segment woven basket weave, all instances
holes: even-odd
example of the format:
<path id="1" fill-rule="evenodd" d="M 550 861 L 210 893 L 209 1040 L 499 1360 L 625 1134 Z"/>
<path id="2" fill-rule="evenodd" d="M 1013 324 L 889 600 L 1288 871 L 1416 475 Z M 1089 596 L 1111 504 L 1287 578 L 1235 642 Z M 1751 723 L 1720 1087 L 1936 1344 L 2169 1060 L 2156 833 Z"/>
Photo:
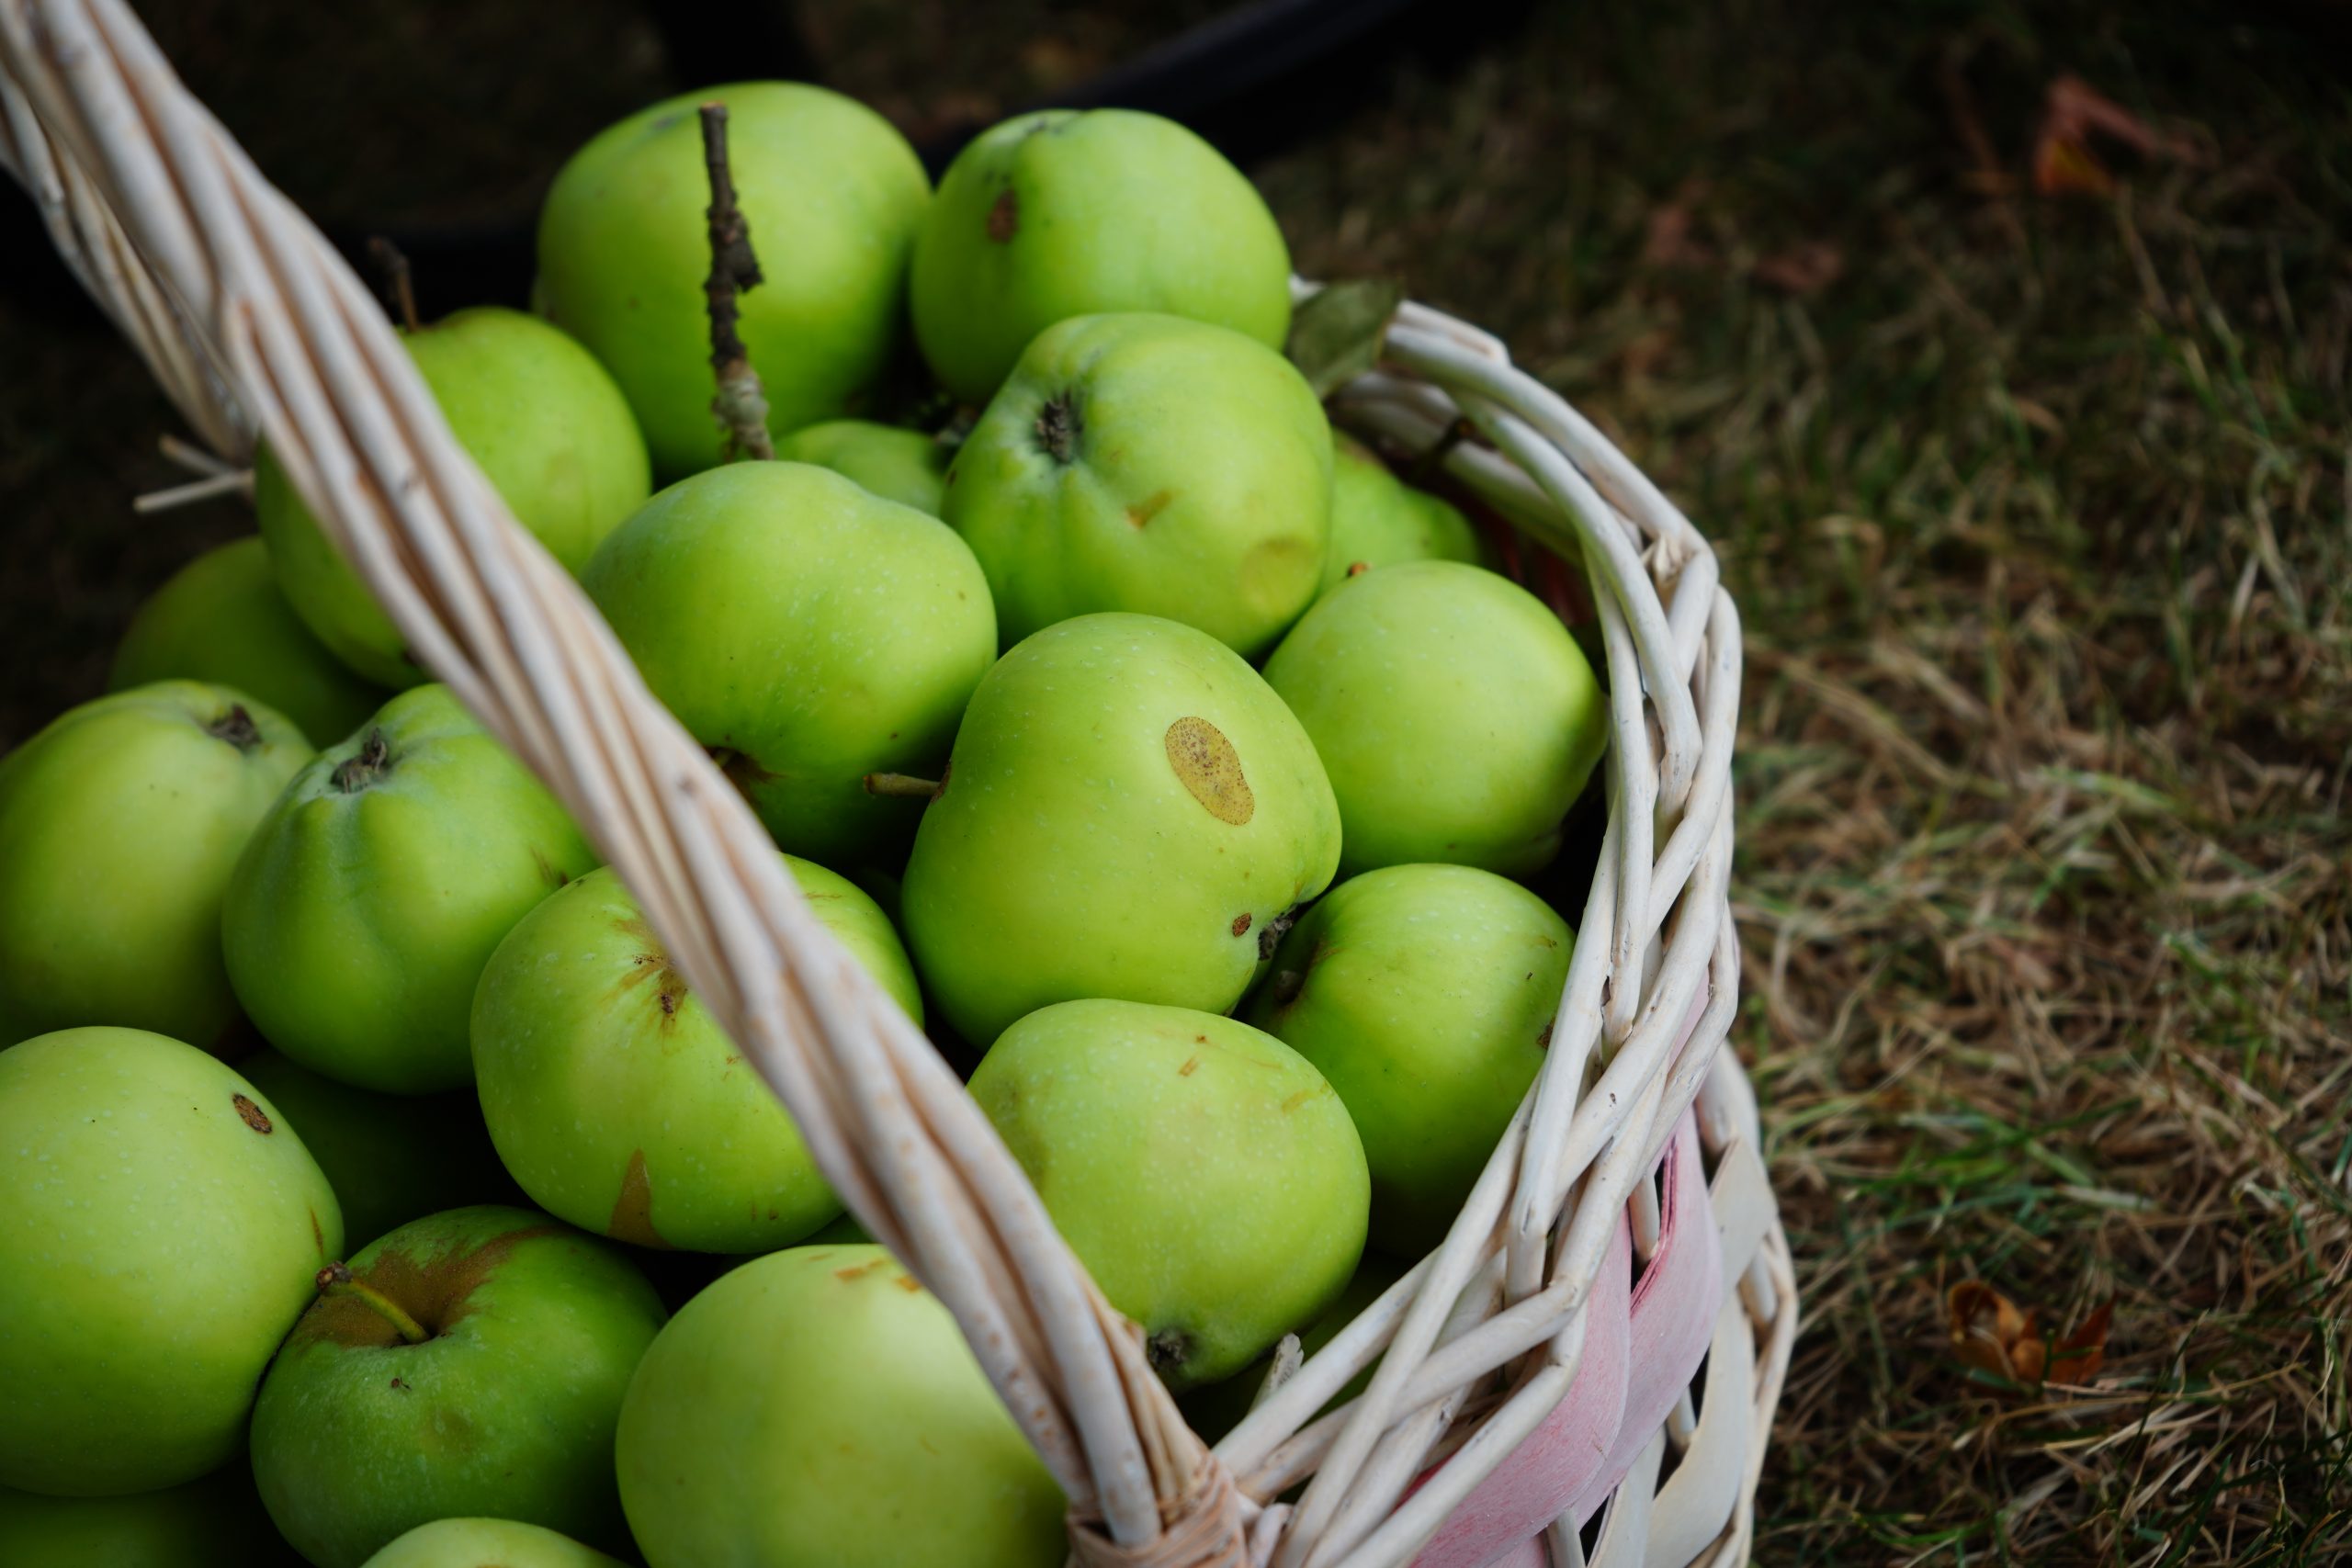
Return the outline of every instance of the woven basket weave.
<path id="1" fill-rule="evenodd" d="M 1260 1404 L 1212 1453 L 1188 1428 L 1146 1360 L 1140 1337 L 1086 1278 L 1017 1168 L 927 1040 L 814 920 L 749 809 L 654 697 L 575 583 L 513 519 L 452 437 L 379 307 L 329 245 L 187 92 L 121 0 L 0 0 L 0 157 L 39 201 L 59 251 L 146 358 L 196 434 L 231 463 L 263 438 L 424 664 L 563 799 L 637 897 L 691 985 L 776 1091 L 847 1207 L 948 1305 L 1008 1407 L 1069 1496 L 1074 1560 L 1167 1568 L 1741 1563 L 1747 1556 L 1755 1486 L 1797 1318 L 1793 1276 L 1761 1161 L 1754 1098 L 1724 1042 L 1736 1004 L 1739 955 L 1725 896 L 1733 840 L 1729 776 L 1740 679 L 1739 623 L 1706 543 L 1656 488 L 1560 398 L 1513 367 L 1500 343 L 1433 310 L 1408 305 L 1388 330 L 1381 366 L 1336 396 L 1335 416 L 1396 447 L 1439 451 L 1453 477 L 1587 573 L 1603 635 L 1611 705 L 1607 829 L 1545 1065 L 1443 1245 Z M 1367 1391 L 1329 1417 L 1315 1412 L 1375 1359 Z M 1579 1532 L 1604 1514 L 1589 1560 Z"/>

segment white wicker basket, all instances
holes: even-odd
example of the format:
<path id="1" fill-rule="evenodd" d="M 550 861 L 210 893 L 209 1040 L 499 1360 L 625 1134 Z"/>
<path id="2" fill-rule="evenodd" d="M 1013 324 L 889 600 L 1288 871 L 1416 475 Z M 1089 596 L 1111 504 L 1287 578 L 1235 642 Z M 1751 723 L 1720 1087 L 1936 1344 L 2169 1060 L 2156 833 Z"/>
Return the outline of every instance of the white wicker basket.
<path id="1" fill-rule="evenodd" d="M 1146 1361 L 1139 1335 L 1094 1289 L 1016 1167 L 927 1040 L 817 925 L 746 806 L 648 690 L 579 588 L 513 519 L 452 438 L 382 311 L 345 265 L 183 87 L 121 0 L 0 0 L 0 156 L 40 201 L 59 250 L 143 355 L 196 433 L 232 462 L 263 435 L 422 660 L 561 796 L 632 890 L 693 986 L 779 1094 L 849 1209 L 951 1308 L 994 1384 L 1070 1498 L 1075 1560 L 1172 1568 L 1584 1563 L 1579 1528 L 1604 1508 L 1594 1563 L 1733 1564 L 1747 1558 L 1755 1486 L 1796 1323 L 1793 1276 L 1761 1161 L 1753 1095 L 1724 1042 L 1736 1008 L 1739 957 L 1726 897 L 1733 826 L 1729 777 L 1741 670 L 1738 620 L 1706 543 L 1652 484 L 1560 398 L 1512 367 L 1500 343 L 1429 309 L 1408 305 L 1388 331 L 1382 367 L 1342 389 L 1334 412 L 1392 445 L 1430 450 L 1464 417 L 1482 440 L 1451 444 L 1447 468 L 1536 539 L 1583 566 L 1599 612 L 1612 699 L 1608 827 L 1545 1066 L 1444 1243 L 1210 1450 L 1189 1430 Z M 1329 1418 L 1313 1413 L 1376 1357 L 1367 1392 Z"/>

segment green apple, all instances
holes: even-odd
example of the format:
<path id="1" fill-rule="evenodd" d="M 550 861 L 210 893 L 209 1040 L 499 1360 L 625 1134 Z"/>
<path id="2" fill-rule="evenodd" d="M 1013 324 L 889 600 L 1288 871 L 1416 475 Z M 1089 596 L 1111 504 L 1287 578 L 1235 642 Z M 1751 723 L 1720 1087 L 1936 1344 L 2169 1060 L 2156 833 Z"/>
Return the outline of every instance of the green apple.
<path id="1" fill-rule="evenodd" d="M 1368 572 L 1336 587 L 1302 618 L 1265 666 L 1265 677 L 1312 737 L 1338 798 L 1344 825 L 1343 874 L 1400 863 L 1452 862 L 1521 877 L 1540 870 L 1558 852 L 1563 818 L 1583 789 L 1607 742 L 1607 703 L 1586 657 L 1555 615 L 1526 591 L 1498 574 L 1455 561 L 1418 561 Z"/>
<path id="2" fill-rule="evenodd" d="M 1062 1494 L 1003 1407 L 946 1310 L 878 1246 L 801 1247 L 760 1258 L 727 1274 L 683 1308 L 643 1358 L 623 1404 L 616 1451 L 621 1495 L 636 1541 L 653 1568 L 898 1568 L 904 1564 L 954 1564 L 956 1568 L 1056 1568 L 1067 1555 Z"/>
<path id="3" fill-rule="evenodd" d="M 293 722 L 231 687 L 168 680 L 99 698 L 68 711 L 0 761 L 0 1045 L 74 1024 L 116 1024 L 153 1030 L 204 1047 L 221 1043 L 237 1015 L 220 951 L 222 898 L 236 860 L 273 800 L 312 753 Z"/>
<path id="4" fill-rule="evenodd" d="M 954 749 L 947 784 L 925 812 L 903 883 L 902 919 L 910 947 L 939 1012 L 968 1041 L 983 1046 L 1019 1017 L 1053 1002 L 1101 996 L 1224 1011 L 1238 999 L 1272 947 L 1267 932 L 1329 883 L 1340 851 L 1338 810 L 1310 741 L 1264 682 L 1231 650 L 1204 634 L 1165 619 L 1102 614 L 1064 622 L 1028 639 L 1000 660 L 977 690 Z"/>
<path id="5" fill-rule="evenodd" d="M 437 1518 L 482 1516 L 538 1524 L 596 1545 L 626 1544 L 611 1461 L 615 1425 L 630 1375 L 666 1316 L 650 1285 L 617 1249 L 526 1210 L 483 1205 L 425 1217 L 376 1240 L 344 1265 L 321 1270 L 318 1298 L 302 1313 L 262 1383 L 252 1418 L 251 1452 L 260 1493 L 279 1529 L 317 1568 L 354 1568 L 408 1529 Z"/>
<path id="6" fill-rule="evenodd" d="M 0 1561 L 15 1568 L 301 1568 L 300 1560 L 277 1534 L 260 1502 L 243 1453 L 218 1472 L 177 1486 L 120 1497 L 63 1498 L 0 1488 Z"/>
<path id="7" fill-rule="evenodd" d="M 349 739 L 322 753 L 298 774 L 253 835 L 230 880 L 221 922 L 223 949 L 234 991 L 261 1033 L 289 1058 L 343 1083 L 387 1093 L 421 1094 L 459 1088 L 472 1079 L 467 1023 L 475 983 L 496 943 L 540 898 L 596 865 L 596 855 L 559 802 L 439 684 L 401 693 Z"/>
<path id="8" fill-rule="evenodd" d="M 171 677 L 215 682 L 248 693 L 292 720 L 313 743 L 331 742 L 346 734 L 383 702 L 389 694 L 346 669 L 305 626 L 278 589 L 260 536 L 250 536 L 206 551 L 179 570 L 140 606 L 117 649 L 108 685 L 118 691 Z"/>
<path id="9" fill-rule="evenodd" d="M 63 1495 L 107 1495 L 174 1486 L 219 1468 L 236 1453 L 257 1381 L 310 1295 L 312 1274 L 343 1246 L 337 1199 L 298 1136 L 237 1072 L 193 1047 L 141 1030 L 85 1027 L 41 1036 L 0 1052 L 0 1485 Z"/>
<path id="10" fill-rule="evenodd" d="M 495 1518 L 443 1518 L 412 1529 L 368 1559 L 363 1568 L 624 1568 L 620 1561 L 540 1526 Z"/>
<path id="11" fill-rule="evenodd" d="M 1072 318 L 1038 335 L 959 450 L 949 472 L 945 518 L 970 544 L 988 577 L 1004 638 L 1010 643 L 1070 616 L 1114 609 L 1159 615 L 1202 628 L 1248 657 L 1262 651 L 1301 614 L 1317 592 L 1328 548 L 1332 461 L 1329 426 L 1313 389 L 1288 359 L 1238 332 L 1175 316 L 1125 313 Z"/>
<path id="12" fill-rule="evenodd" d="M 1381 868 L 1343 882 L 1314 905 L 1288 933 L 1240 1016 L 1292 1045 L 1331 1081 L 1361 1134 L 1372 1179 L 1372 1237 L 1385 1250 L 1418 1258 L 1441 1241 L 1544 1063 L 1573 948 L 1568 925 L 1532 892 L 1491 873 L 1462 865 L 1412 864 Z"/>
<path id="13" fill-rule="evenodd" d="M 771 430 L 779 434 L 865 407 L 901 339 L 908 261 L 930 186 L 915 151 L 882 116 L 842 95 L 802 83 L 754 82 L 705 89 L 646 107 L 595 136 L 557 175 L 538 220 L 537 301 L 551 320 L 580 338 L 612 370 L 645 430 L 659 471 L 676 478 L 720 461 L 703 283 L 711 267 L 705 211 L 709 197 L 697 105 L 716 99 L 728 107 L 729 170 L 753 246 L 765 264 L 762 284 L 740 296 L 740 333 L 763 381 Z"/>
<path id="14" fill-rule="evenodd" d="M 993 394 L 1030 340 L 1071 316 L 1109 311 L 1161 311 L 1229 327 L 1273 348 L 1283 344 L 1290 320 L 1290 261 L 1283 235 L 1262 197 L 1231 164 L 1191 130 L 1158 116 L 1126 109 L 1049 110 L 1012 118 L 988 130 L 959 153 L 944 176 L 914 245 L 911 310 L 919 344 L 938 378 L 958 397 L 977 404 Z"/>
<path id="15" fill-rule="evenodd" d="M 1230 1376 L 1329 1306 L 1357 1268 L 1366 1236 L 1368 1185 L 1364 1150 L 1341 1100 L 1308 1061 L 1276 1039 L 1233 1020 L 1190 1009 L 1085 999 L 1046 1007 L 1020 1021 L 997 1039 L 968 1084 L 972 1096 L 1031 1179 L 1054 1222 L 1111 1303 L 1143 1326 L 1149 1360 L 1170 1388 L 1181 1390 Z"/>
<path id="16" fill-rule="evenodd" d="M 521 523 L 575 574 L 605 535 L 646 499 L 651 487 L 645 443 L 614 379 L 580 344 L 536 317 L 495 307 L 462 310 L 402 339 L 454 434 Z M 278 586 L 309 628 L 351 669 L 379 684 L 406 688 L 428 678 L 408 655 L 398 631 L 296 493 L 282 467 L 265 447 L 254 468 L 254 507 Z"/>
<path id="17" fill-rule="evenodd" d="M 482 975 L 472 1011 L 472 1044 L 481 1104 L 503 1162 L 535 1201 L 570 1223 L 639 1245 L 730 1253 L 767 1252 L 802 1238 L 841 1211 L 780 1101 L 687 987 L 628 892 L 608 869 L 583 878 L 534 908 L 502 942 Z M 820 866 L 786 856 L 786 865 L 821 923 L 911 1017 L 921 1020 L 921 998 L 903 948 L 883 912 L 851 883 Z"/>
<path id="18" fill-rule="evenodd" d="M 338 1196 L 348 1241 L 364 1244 L 411 1220 L 440 1211 L 479 1203 L 513 1201 L 522 1195 L 492 1145 L 479 1101 L 465 1089 L 430 1096 L 392 1096 L 356 1089 L 312 1072 L 274 1050 L 263 1050 L 237 1061 L 237 1070 L 266 1096 L 300 1136 Z"/>
<path id="19" fill-rule="evenodd" d="M 842 865 L 901 848 L 922 809 L 915 800 L 875 796 L 861 782 L 872 773 L 936 774 L 968 698 L 995 654 L 997 626 L 986 581 L 968 547 L 936 519 L 876 496 L 826 468 L 783 461 L 741 463 L 705 472 L 666 489 L 606 540 L 582 581 L 657 696 L 722 763 L 785 851 Z"/>
<path id="20" fill-rule="evenodd" d="M 1351 437 L 1335 433 L 1330 542 L 1320 588 L 1326 591 L 1362 570 L 1418 559 L 1442 559 L 1487 565 L 1486 549 L 1476 531 L 1460 511 L 1439 497 L 1404 484 L 1374 452 Z"/>
<path id="21" fill-rule="evenodd" d="M 1254 1406 L 1274 1359 L 1271 1353 L 1221 1382 L 1192 1390 L 1179 1402 L 1189 1426 L 1214 1446 L 1240 1422 Z M 1402 1277 L 1406 1265 L 1382 1253 L 1367 1250 L 1350 1281 L 1329 1306 L 1298 1333 L 1302 1359 L 1311 1359 Z M 1376 1360 L 1347 1382 L 1317 1415 L 1337 1407 L 1362 1394 L 1377 1365 Z"/>
<path id="22" fill-rule="evenodd" d="M 845 418 L 808 426 L 777 439 L 775 454 L 780 459 L 811 464 L 841 473 L 873 493 L 936 517 L 943 513 L 949 450 L 935 437 L 923 432 Z"/>

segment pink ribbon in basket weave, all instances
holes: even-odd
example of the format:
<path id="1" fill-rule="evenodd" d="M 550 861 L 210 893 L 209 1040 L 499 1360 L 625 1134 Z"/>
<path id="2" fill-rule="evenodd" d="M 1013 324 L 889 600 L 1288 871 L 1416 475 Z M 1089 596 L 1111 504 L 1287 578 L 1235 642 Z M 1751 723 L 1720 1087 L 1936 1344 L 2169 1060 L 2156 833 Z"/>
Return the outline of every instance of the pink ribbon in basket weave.
<path id="1" fill-rule="evenodd" d="M 1577 1376 L 1555 1411 L 1464 1499 L 1416 1561 L 1414 1568 L 1544 1568 L 1548 1560 L 1537 1538 L 1553 1520 L 1566 1514 L 1580 1525 L 1596 1512 L 1656 1434 L 1706 1355 L 1724 1291 L 1719 1251 L 1693 1115 L 1686 1111 L 1663 1154 L 1659 1242 L 1627 1304 L 1631 1266 L 1631 1225 L 1622 1218 L 1589 1305 L 1590 1327 Z"/>

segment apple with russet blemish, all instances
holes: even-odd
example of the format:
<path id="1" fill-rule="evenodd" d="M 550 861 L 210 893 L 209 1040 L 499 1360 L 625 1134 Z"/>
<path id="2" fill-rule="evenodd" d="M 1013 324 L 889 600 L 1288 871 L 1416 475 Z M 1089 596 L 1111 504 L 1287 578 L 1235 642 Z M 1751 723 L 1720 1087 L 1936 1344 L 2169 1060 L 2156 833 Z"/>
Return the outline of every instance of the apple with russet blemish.
<path id="1" fill-rule="evenodd" d="M 1067 617 L 1121 610 L 1162 616 L 1204 629 L 1248 658 L 1267 649 L 1314 599 L 1328 554 L 1332 458 L 1329 425 L 1313 389 L 1288 359 L 1238 332 L 1175 316 L 1136 313 L 1084 316 L 1052 325 L 1031 343 L 958 451 L 949 471 L 944 519 L 972 546 L 994 594 L 1001 637 L 1010 644 Z"/>
<path id="2" fill-rule="evenodd" d="M 472 1043 L 481 1107 L 501 1156 L 533 1201 L 571 1224 L 640 1246 L 730 1253 L 763 1252 L 798 1241 L 841 1211 L 784 1107 L 688 987 L 630 894 L 609 869 L 585 876 L 532 910 L 502 942 L 483 972 L 472 1010 Z M 904 950 L 884 913 L 856 886 L 822 866 L 782 857 L 818 919 L 918 1023 L 922 1003 Z"/>
<path id="3" fill-rule="evenodd" d="M 910 949 L 939 1013 L 966 1040 L 983 1046 L 1023 1015 L 1057 1001 L 1107 997 L 1225 1011 L 1241 998 L 1290 909 L 1326 886 L 1340 852 L 1337 807 L 1312 746 L 1290 712 L 1238 655 L 1204 633 L 1170 621 L 1132 615 L 1098 615 L 1064 622 L 1031 637 L 1001 659 L 979 684 L 956 738 L 945 784 L 925 808 L 902 886 L 902 919 Z"/>
<path id="4" fill-rule="evenodd" d="M 481 1516 L 538 1524 L 594 1545 L 626 1546 L 611 1464 L 612 1436 L 629 1376 L 666 1315 L 651 1286 L 618 1249 L 528 1210 L 481 1205 L 415 1220 L 317 1273 L 316 1293 L 270 1366 L 254 1409 L 250 1445 L 256 1483 L 277 1526 L 317 1568 L 355 1568 L 408 1529 L 437 1518 Z"/>
<path id="5" fill-rule="evenodd" d="M 1198 134 L 1167 118 L 1134 109 L 1051 109 L 1011 118 L 982 133 L 959 152 L 944 175 L 916 238 L 910 293 L 915 336 L 934 374 L 957 398 L 978 404 L 993 395 L 1026 346 L 1043 331 L 1069 317 L 1112 311 L 1158 311 L 1228 327 L 1272 349 L 1282 346 L 1290 324 L 1290 262 L 1283 235 L 1264 200 L 1245 176 Z"/>

